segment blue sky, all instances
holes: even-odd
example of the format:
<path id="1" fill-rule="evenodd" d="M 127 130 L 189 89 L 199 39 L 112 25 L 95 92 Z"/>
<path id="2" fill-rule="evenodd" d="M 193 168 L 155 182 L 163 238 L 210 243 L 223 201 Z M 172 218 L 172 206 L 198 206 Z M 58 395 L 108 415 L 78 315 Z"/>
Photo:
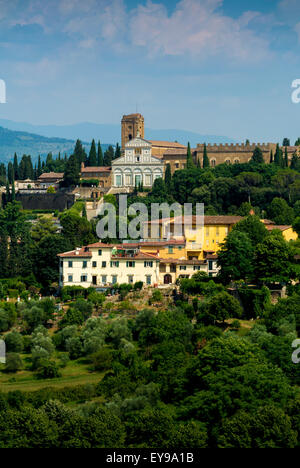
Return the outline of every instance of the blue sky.
<path id="1" fill-rule="evenodd" d="M 147 126 L 151 128 L 179 128 L 206 134 L 226 135 L 237 140 L 250 139 L 257 142 L 279 141 L 286 135 L 293 141 L 300 135 L 300 104 L 296 105 L 291 102 L 291 82 L 300 77 L 300 0 L 154 0 L 0 0 L 0 78 L 7 82 L 7 104 L 0 104 L 0 118 L 39 124 L 68 124 L 86 121 L 101 123 L 118 123 L 123 114 L 139 111 L 144 114 Z"/>

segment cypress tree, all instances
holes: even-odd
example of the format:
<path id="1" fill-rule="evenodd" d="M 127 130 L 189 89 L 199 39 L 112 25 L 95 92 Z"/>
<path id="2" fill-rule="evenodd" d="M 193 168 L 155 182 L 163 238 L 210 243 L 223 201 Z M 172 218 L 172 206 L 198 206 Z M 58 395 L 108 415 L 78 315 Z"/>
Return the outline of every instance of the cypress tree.
<path id="1" fill-rule="evenodd" d="M 259 164 L 263 164 L 264 162 L 263 154 L 260 148 L 258 147 L 256 147 L 253 153 L 252 160 L 255 163 Z"/>
<path id="2" fill-rule="evenodd" d="M 97 165 L 97 156 L 95 140 L 93 138 L 89 154 L 88 163 L 88 165 L 93 167 Z"/>
<path id="3" fill-rule="evenodd" d="M 210 167 L 210 163 L 207 155 L 207 148 L 205 143 L 204 143 L 203 160 L 203 168 L 207 168 Z"/>
<path id="4" fill-rule="evenodd" d="M 18 180 L 18 160 L 16 152 L 14 155 L 14 160 L 13 164 L 14 170 L 14 179 L 17 180 Z"/>
<path id="5" fill-rule="evenodd" d="M 15 192 L 15 181 L 13 180 L 12 185 L 12 189 L 11 200 L 13 203 L 16 199 Z"/>
<path id="6" fill-rule="evenodd" d="M 14 170 L 13 165 L 10 161 L 8 164 L 7 178 L 8 177 L 9 184 L 12 184 L 12 182 L 14 179 Z"/>
<path id="7" fill-rule="evenodd" d="M 82 213 L 82 217 L 86 219 L 87 219 L 87 215 L 86 206 L 85 202 L 83 208 Z"/>
<path id="8" fill-rule="evenodd" d="M 75 157 L 79 167 L 80 167 L 82 162 L 84 163 L 88 162 L 86 160 L 86 154 L 83 148 L 81 141 L 78 138 L 75 145 L 74 153 L 73 153 Z M 67 163 L 67 155 L 65 155 L 65 160 Z"/>
<path id="9" fill-rule="evenodd" d="M 37 178 L 39 178 L 42 173 L 42 171 L 41 158 L 39 154 L 38 161 L 37 174 Z"/>
<path id="10" fill-rule="evenodd" d="M 169 192 L 170 192 L 172 180 L 171 168 L 170 164 L 168 164 L 166 165 L 165 176 L 165 184 L 168 191 Z"/>
<path id="11" fill-rule="evenodd" d="M 5 203 L 5 205 L 11 201 L 10 186 L 9 182 L 7 179 L 6 188 Z"/>
<path id="12" fill-rule="evenodd" d="M 278 144 L 277 143 L 274 159 L 275 164 L 280 167 L 284 167 L 284 163 L 282 151 Z"/>
<path id="13" fill-rule="evenodd" d="M 111 166 L 112 161 L 114 158 L 114 150 L 112 146 L 110 144 L 107 151 L 105 151 L 104 156 L 104 166 L 109 167 Z"/>
<path id="14" fill-rule="evenodd" d="M 66 164 L 66 168 L 65 168 L 63 184 L 66 188 L 67 187 L 75 185 L 78 185 L 80 180 L 79 169 L 79 167 L 77 159 L 75 155 L 71 155 Z"/>
<path id="15" fill-rule="evenodd" d="M 187 154 L 187 166 L 186 164 L 187 169 L 191 169 L 195 167 L 194 164 L 192 155 L 191 150 L 190 143 L 188 143 Z"/>
<path id="16" fill-rule="evenodd" d="M 273 151 L 271 149 L 270 158 L 270 163 L 272 164 L 274 161 L 273 155 Z"/>
<path id="17" fill-rule="evenodd" d="M 121 149 L 119 145 L 119 143 L 117 143 L 115 152 L 114 159 L 116 159 L 120 157 L 121 157 Z"/>
<path id="18" fill-rule="evenodd" d="M 103 153 L 100 141 L 98 141 L 98 145 L 97 158 L 97 164 L 100 168 L 101 167 L 104 165 L 103 158 Z"/>
<path id="19" fill-rule="evenodd" d="M 284 161 L 286 169 L 287 168 L 289 167 L 288 154 L 287 150 L 287 146 L 285 146 L 285 156 Z"/>
<path id="20" fill-rule="evenodd" d="M 297 152 L 294 152 L 292 157 L 291 164 L 291 169 L 296 170 L 297 170 L 298 164 L 299 159 L 296 153 Z"/>

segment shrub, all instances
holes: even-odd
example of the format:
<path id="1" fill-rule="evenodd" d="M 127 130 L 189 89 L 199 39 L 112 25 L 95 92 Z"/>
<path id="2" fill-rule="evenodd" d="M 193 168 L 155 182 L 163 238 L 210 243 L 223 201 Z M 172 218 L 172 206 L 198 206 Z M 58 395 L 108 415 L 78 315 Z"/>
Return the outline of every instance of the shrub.
<path id="1" fill-rule="evenodd" d="M 15 353 L 8 353 L 6 356 L 6 362 L 5 371 L 9 373 L 15 373 L 18 371 L 23 369 L 23 363 L 21 358 L 19 354 Z"/>
<path id="2" fill-rule="evenodd" d="M 40 379 L 50 379 L 57 378 L 61 376 L 61 374 L 57 365 L 54 361 L 45 360 L 41 360 L 38 367 L 37 376 Z"/>
<path id="3" fill-rule="evenodd" d="M 113 359 L 113 355 L 111 350 L 108 348 L 102 347 L 99 351 L 95 353 L 91 356 L 94 368 L 97 371 L 102 371 L 110 369 L 112 364 Z"/>

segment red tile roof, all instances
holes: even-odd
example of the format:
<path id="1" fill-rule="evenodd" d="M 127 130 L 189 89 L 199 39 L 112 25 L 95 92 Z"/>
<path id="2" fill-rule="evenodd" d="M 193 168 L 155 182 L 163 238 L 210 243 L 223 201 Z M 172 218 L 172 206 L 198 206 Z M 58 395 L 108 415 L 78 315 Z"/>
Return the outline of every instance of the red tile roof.
<path id="1" fill-rule="evenodd" d="M 160 259 L 162 264 L 170 264 L 168 263 L 183 265 L 204 265 L 206 262 L 203 260 L 195 260 L 177 259 L 162 259 L 162 258 Z"/>
<path id="2" fill-rule="evenodd" d="M 269 231 L 275 230 L 276 229 L 282 231 L 284 231 L 293 227 L 289 225 L 277 225 L 273 224 L 271 225 L 265 225 L 266 229 Z"/>
<path id="3" fill-rule="evenodd" d="M 150 240 L 146 242 L 128 243 L 122 244 L 123 249 L 124 248 L 128 248 L 133 247 L 133 248 L 144 247 L 163 247 L 170 246 L 185 245 L 186 241 L 185 240 L 181 240 L 171 239 L 168 241 L 161 241 L 163 242 L 156 241 L 152 241 L 149 239 Z"/>
<path id="4" fill-rule="evenodd" d="M 187 148 L 186 146 L 177 142 L 162 141 L 152 140 L 148 140 L 152 145 L 153 146 L 159 147 L 174 148 Z"/>
<path id="5" fill-rule="evenodd" d="M 114 244 L 108 244 L 100 242 L 96 242 L 98 243 L 90 244 L 86 247 L 91 248 L 117 248 L 118 246 Z"/>
<path id="6" fill-rule="evenodd" d="M 85 167 L 81 169 L 81 173 L 85 173 L 104 172 L 111 172 L 111 167 L 109 167 L 105 166 L 105 167 L 96 166 L 94 167 Z"/>
<path id="7" fill-rule="evenodd" d="M 47 173 L 44 173 L 39 176 L 39 179 L 47 179 L 52 178 L 50 179 L 54 178 L 61 179 L 64 177 L 64 173 L 60 173 L 51 172 Z"/>
<path id="8" fill-rule="evenodd" d="M 77 249 L 72 251 L 59 254 L 58 253 L 58 257 L 65 258 L 75 258 L 73 257 L 80 258 L 84 258 L 88 257 L 88 258 L 92 257 L 92 253 L 88 251 L 86 251 L 84 247 L 83 248 Z"/>
<path id="9" fill-rule="evenodd" d="M 220 215 L 222 216 L 204 216 L 204 224 L 207 225 L 230 225 L 235 224 L 242 220 L 244 218 L 240 216 L 226 216 Z M 176 217 L 174 218 L 165 218 L 158 220 L 150 221 L 145 224 L 161 224 L 169 221 L 176 224 L 176 220 L 180 218 Z M 193 215 L 191 220 L 191 216 L 186 217 L 188 222 L 196 223 L 197 219 L 197 217 Z M 183 215 L 182 217 L 182 221 L 184 219 Z"/>

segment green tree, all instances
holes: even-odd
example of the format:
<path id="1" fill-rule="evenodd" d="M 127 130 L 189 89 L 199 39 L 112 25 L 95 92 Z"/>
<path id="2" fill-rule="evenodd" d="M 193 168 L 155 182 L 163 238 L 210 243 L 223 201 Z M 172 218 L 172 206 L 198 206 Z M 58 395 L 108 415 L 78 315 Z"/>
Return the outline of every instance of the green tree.
<path id="1" fill-rule="evenodd" d="M 186 167 L 187 169 L 191 169 L 195 167 L 194 165 L 193 156 L 192 156 L 190 143 L 188 143 L 187 154 L 187 160 Z"/>
<path id="2" fill-rule="evenodd" d="M 66 166 L 64 174 L 63 185 L 66 187 L 74 186 L 79 184 L 80 179 L 79 168 L 80 167 L 78 163 L 77 159 L 75 155 L 71 155 L 68 160 L 66 164 Z"/>
<path id="3" fill-rule="evenodd" d="M 220 276 L 223 282 L 227 284 L 233 281 L 242 279 L 251 278 L 253 271 L 253 263 L 254 249 L 249 236 L 246 232 L 236 230 L 231 232 L 230 232 L 224 243 L 222 244 L 221 249 L 218 253 L 218 265 L 220 268 Z"/>
<path id="4" fill-rule="evenodd" d="M 294 252 L 291 246 L 284 239 L 281 232 L 274 230 L 266 237 L 264 241 L 256 246 L 255 253 L 255 275 L 258 281 L 262 283 L 272 283 L 276 282 L 281 283 L 288 283 L 295 278 L 296 273 L 294 257 Z"/>
<path id="5" fill-rule="evenodd" d="M 260 148 L 258 147 L 256 147 L 253 153 L 252 159 L 252 163 L 253 162 L 257 164 L 263 164 L 264 162 L 263 154 Z"/>
<path id="6" fill-rule="evenodd" d="M 90 153 L 89 151 L 88 165 L 92 167 L 95 167 L 97 164 L 97 154 L 95 140 L 93 139 L 91 144 Z"/>
<path id="7" fill-rule="evenodd" d="M 207 148 L 205 143 L 204 142 L 203 158 L 203 167 L 204 169 L 210 167 L 210 164 L 207 153 Z"/>
<path id="8" fill-rule="evenodd" d="M 7 334 L 5 337 L 6 350 L 7 352 L 18 353 L 22 352 L 23 348 L 23 338 L 21 334 L 15 331 L 11 331 L 13 332 Z"/>
<path id="9" fill-rule="evenodd" d="M 238 231 L 246 233 L 251 241 L 254 247 L 259 243 L 263 241 L 267 236 L 268 232 L 265 226 L 261 221 L 259 217 L 254 215 L 250 215 L 238 223 L 234 226 L 232 232 Z"/>
<path id="10" fill-rule="evenodd" d="M 167 163 L 165 173 L 165 177 L 164 182 L 165 180 L 165 185 L 169 193 L 170 193 L 171 189 L 172 177 L 171 171 L 171 167 L 169 163 L 168 165 Z"/>
<path id="11" fill-rule="evenodd" d="M 98 141 L 97 159 L 97 164 L 99 167 L 103 167 L 104 163 L 103 157 L 103 153 L 100 141 Z"/>
<path id="12" fill-rule="evenodd" d="M 9 373 L 15 373 L 23 369 L 23 363 L 21 358 L 19 354 L 15 353 L 8 353 L 6 356 L 6 360 L 5 371 Z"/>
<path id="13" fill-rule="evenodd" d="M 275 197 L 272 201 L 268 209 L 268 216 L 278 225 L 287 225 L 292 224 L 292 223 L 294 219 L 294 213 L 293 208 L 290 207 L 286 201 L 282 198 Z"/>

